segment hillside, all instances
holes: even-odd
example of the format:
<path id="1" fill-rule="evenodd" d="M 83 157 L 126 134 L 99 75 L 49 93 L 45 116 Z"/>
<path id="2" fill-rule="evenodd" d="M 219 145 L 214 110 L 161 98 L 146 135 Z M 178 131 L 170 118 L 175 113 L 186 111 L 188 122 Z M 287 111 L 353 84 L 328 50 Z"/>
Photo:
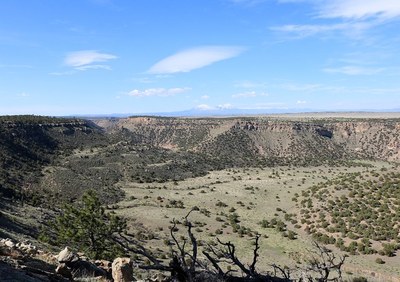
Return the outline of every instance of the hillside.
<path id="1" fill-rule="evenodd" d="M 175 181 L 206 175 L 208 171 L 237 167 L 260 167 L 282 165 L 296 165 L 305 166 L 325 164 L 340 164 L 356 159 L 369 159 L 399 162 L 400 158 L 400 119 L 328 119 L 293 120 L 281 118 L 253 117 L 245 118 L 179 118 L 157 117 L 137 117 L 118 119 L 83 120 L 28 116 L 7 116 L 0 118 L 0 192 L 7 197 L 29 194 L 28 198 L 39 197 L 45 194 L 56 200 L 69 200 L 78 198 L 84 191 L 92 189 L 99 191 L 103 200 L 109 203 L 117 201 L 121 192 L 115 184 L 122 181 L 144 182 L 148 183 L 155 182 Z M 49 200 L 43 197 L 42 202 Z"/>
<path id="2" fill-rule="evenodd" d="M 363 158 L 400 161 L 400 119 L 314 119 L 306 121 L 287 120 L 281 119 L 260 117 L 246 118 L 187 118 L 145 117 L 133 117 L 124 119 L 98 120 L 94 122 L 111 134 L 123 130 L 128 130 L 139 142 L 174 150 L 186 150 L 203 153 L 225 159 L 231 158 L 236 160 L 240 157 L 247 165 L 246 156 L 251 157 L 252 161 L 256 159 L 269 162 L 308 164 L 318 163 L 322 161 L 355 158 Z"/>
<path id="3" fill-rule="evenodd" d="M 52 118 L 35 116 L 6 116 L 0 118 L 0 192 L 11 195 L 24 188 L 28 189 L 32 182 L 36 182 L 41 175 L 41 170 L 43 166 L 54 162 L 62 156 L 68 155 L 76 148 L 81 147 L 94 146 L 105 143 L 107 139 L 97 127 L 92 122 L 73 119 Z"/>

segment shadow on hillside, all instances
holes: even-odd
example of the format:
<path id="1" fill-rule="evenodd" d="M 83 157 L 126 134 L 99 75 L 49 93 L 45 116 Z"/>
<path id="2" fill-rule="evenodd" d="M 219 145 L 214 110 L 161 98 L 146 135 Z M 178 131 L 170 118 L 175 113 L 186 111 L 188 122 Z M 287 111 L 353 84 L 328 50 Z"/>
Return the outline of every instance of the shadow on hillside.
<path id="1" fill-rule="evenodd" d="M 44 261 L 31 258 L 21 262 L 24 270 L 18 269 L 4 261 L 0 261 L 0 273 L 1 281 L 23 281 L 28 282 L 51 281 L 68 281 L 67 279 L 62 277 L 55 274 L 55 266 L 52 265 Z"/>
<path id="2" fill-rule="evenodd" d="M 0 238 L 4 238 L 9 237 L 9 233 L 14 233 L 23 234 L 31 236 L 34 236 L 35 232 L 35 229 L 27 225 L 22 223 L 1 211 L 7 210 L 6 209 L 8 208 L 4 208 L 4 205 L 0 204 Z"/>
<path id="3" fill-rule="evenodd" d="M 35 235 L 34 234 L 34 229 L 26 225 L 8 218 L 8 217 L 4 216 L 3 214 L 0 218 L 0 237 L 4 238 L 8 235 L 4 232 L 10 231 L 9 232 L 28 235 L 31 236 Z"/>

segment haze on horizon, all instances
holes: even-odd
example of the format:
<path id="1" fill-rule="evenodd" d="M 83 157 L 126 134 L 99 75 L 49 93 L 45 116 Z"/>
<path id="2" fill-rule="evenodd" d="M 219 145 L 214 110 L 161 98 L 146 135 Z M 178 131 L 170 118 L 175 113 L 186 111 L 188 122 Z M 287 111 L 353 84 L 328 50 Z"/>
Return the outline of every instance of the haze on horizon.
<path id="1" fill-rule="evenodd" d="M 255 0 L 164 1 L 160 0 L 85 0 L 79 1 L 16 0 L 0 2 L 0 115 L 13 114 L 65 115 L 86 114 L 175 112 L 196 109 L 200 111 L 224 109 L 240 109 L 274 111 L 313 109 L 332 111 L 377 110 L 400 109 L 400 2 L 396 0 Z"/>

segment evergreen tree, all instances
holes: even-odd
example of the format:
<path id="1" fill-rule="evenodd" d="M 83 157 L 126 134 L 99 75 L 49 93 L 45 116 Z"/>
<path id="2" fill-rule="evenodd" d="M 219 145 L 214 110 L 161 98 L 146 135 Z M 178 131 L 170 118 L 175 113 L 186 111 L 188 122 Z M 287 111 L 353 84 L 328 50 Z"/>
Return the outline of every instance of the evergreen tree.
<path id="1" fill-rule="evenodd" d="M 89 257 L 95 259 L 113 259 L 122 253 L 122 248 L 113 240 L 114 236 L 125 231 L 127 227 L 126 220 L 119 217 L 111 213 L 106 213 L 94 191 L 88 191 L 82 197 L 82 202 L 78 206 L 68 205 L 64 207 L 62 215 L 58 216 L 54 224 L 54 231 L 56 235 L 56 241 L 60 244 L 69 244 L 74 247 L 83 252 Z"/>

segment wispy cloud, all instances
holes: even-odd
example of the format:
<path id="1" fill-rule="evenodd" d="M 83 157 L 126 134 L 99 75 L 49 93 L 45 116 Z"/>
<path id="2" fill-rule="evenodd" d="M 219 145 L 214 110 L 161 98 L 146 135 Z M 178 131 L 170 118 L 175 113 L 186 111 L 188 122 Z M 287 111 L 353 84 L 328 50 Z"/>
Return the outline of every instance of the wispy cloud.
<path id="1" fill-rule="evenodd" d="M 315 20 L 320 19 L 335 19 L 341 21 L 336 23 L 326 24 L 293 24 L 271 27 L 271 30 L 297 35 L 296 38 L 301 38 L 316 35 L 322 33 L 342 32 L 348 35 L 357 35 L 365 31 L 395 18 L 400 17 L 400 1 L 396 0 L 332 0 L 328 1 L 284 0 L 280 0 L 281 3 L 304 2 L 311 4 L 314 10 Z"/>
<path id="2" fill-rule="evenodd" d="M 107 65 L 83 65 L 85 66 L 76 67 L 75 69 L 79 70 L 84 71 L 92 69 L 98 69 L 111 70 L 111 67 Z"/>
<path id="3" fill-rule="evenodd" d="M 179 94 L 184 93 L 192 89 L 190 88 L 184 87 L 186 88 L 168 88 L 170 89 L 162 88 L 151 88 L 142 90 L 136 89 L 133 90 L 127 93 L 127 95 L 135 97 L 144 97 L 159 96 L 164 97 L 169 96 L 173 96 Z"/>
<path id="4" fill-rule="evenodd" d="M 308 25 L 310 24 L 302 25 L 298 25 L 294 24 L 279 26 L 271 27 L 271 30 L 281 32 L 283 32 L 295 35 L 296 38 L 303 38 L 323 33 L 342 32 L 353 35 L 357 33 L 357 34 L 362 32 L 368 29 L 372 26 L 372 23 L 362 22 L 348 22 L 344 23 L 332 24 L 316 25 Z"/>
<path id="5" fill-rule="evenodd" d="M 79 51 L 68 53 L 64 61 L 65 65 L 72 67 L 77 70 L 100 69 L 105 69 L 110 70 L 111 68 L 110 66 L 103 64 L 97 64 L 99 63 L 107 61 L 118 58 L 115 55 L 106 53 L 101 53 L 95 50 L 82 50 L 84 51 Z"/>
<path id="6" fill-rule="evenodd" d="M 313 93 L 319 93 L 342 94 L 370 94 L 379 95 L 392 94 L 396 94 L 400 93 L 400 88 L 389 88 L 391 87 L 385 88 L 361 87 L 354 87 L 336 86 L 325 84 L 301 84 L 290 83 L 286 84 L 276 85 L 274 87 L 288 91 L 294 92 Z"/>
<path id="7" fill-rule="evenodd" d="M 151 67 L 148 72 L 152 74 L 170 74 L 174 73 L 187 72 L 207 66 L 220 61 L 235 57 L 244 51 L 244 48 L 240 47 L 228 46 L 202 46 L 204 47 L 199 47 L 182 51 L 168 57 L 160 61 Z"/>
<path id="8" fill-rule="evenodd" d="M 204 95 L 200 97 L 201 99 L 206 100 L 210 98 L 210 96 L 206 95 Z"/>
<path id="9" fill-rule="evenodd" d="M 318 6 L 318 16 L 322 18 L 341 18 L 357 20 L 361 20 L 369 18 L 377 18 L 381 20 L 388 20 L 400 16 L 400 1 L 396 0 L 332 0 L 328 1 L 323 1 L 324 4 Z"/>
<path id="10" fill-rule="evenodd" d="M 380 73 L 384 71 L 384 68 L 374 68 L 355 66 L 342 66 L 344 67 L 332 68 L 327 68 L 323 69 L 324 72 L 331 73 L 335 73 L 349 75 L 372 75 Z"/>

